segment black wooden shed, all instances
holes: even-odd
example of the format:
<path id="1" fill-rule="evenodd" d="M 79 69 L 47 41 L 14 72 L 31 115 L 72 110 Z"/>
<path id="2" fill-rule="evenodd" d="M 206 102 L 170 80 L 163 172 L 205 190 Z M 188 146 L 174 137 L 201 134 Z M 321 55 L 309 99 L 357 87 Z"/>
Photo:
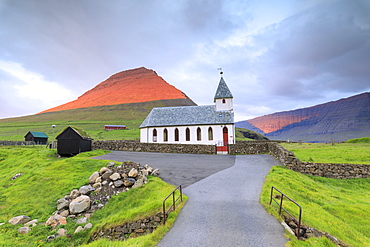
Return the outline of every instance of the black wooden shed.
<path id="1" fill-rule="evenodd" d="M 92 149 L 92 138 L 84 131 L 80 129 L 75 127 L 70 126 L 66 128 L 56 137 L 57 141 L 57 151 L 59 155 L 64 156 L 72 156 L 82 152 L 91 151 Z"/>
<path id="2" fill-rule="evenodd" d="M 36 143 L 37 144 L 43 144 L 41 145 L 47 144 L 48 138 L 48 137 L 44 132 L 40 132 L 30 131 L 25 135 L 25 141 L 32 141 Z"/>

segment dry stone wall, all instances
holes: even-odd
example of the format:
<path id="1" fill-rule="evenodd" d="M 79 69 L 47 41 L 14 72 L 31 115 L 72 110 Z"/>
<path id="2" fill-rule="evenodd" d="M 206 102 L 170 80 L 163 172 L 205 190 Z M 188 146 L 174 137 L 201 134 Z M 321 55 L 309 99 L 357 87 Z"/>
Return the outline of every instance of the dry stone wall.
<path id="1" fill-rule="evenodd" d="M 276 143 L 269 143 L 268 145 L 271 154 L 277 158 L 281 163 L 290 169 L 305 174 L 330 178 L 348 179 L 357 178 L 365 178 L 370 177 L 370 165 L 362 164 L 346 164 L 324 163 L 320 163 L 304 162 L 300 161 L 297 157 L 295 157 L 293 152 L 287 150 L 280 145 Z"/>
<path id="2" fill-rule="evenodd" d="M 173 144 L 151 143 L 142 143 L 135 141 L 110 140 L 109 140 L 98 140 L 92 142 L 92 150 L 98 149 L 109 150 L 125 151 L 148 152 L 171 153 L 181 153 L 204 154 L 216 154 L 216 146 L 212 145 L 206 145 L 184 144 Z"/>
<path id="3" fill-rule="evenodd" d="M 36 145 L 37 143 L 33 141 L 0 141 L 0 146 L 21 146 L 32 145 Z"/>

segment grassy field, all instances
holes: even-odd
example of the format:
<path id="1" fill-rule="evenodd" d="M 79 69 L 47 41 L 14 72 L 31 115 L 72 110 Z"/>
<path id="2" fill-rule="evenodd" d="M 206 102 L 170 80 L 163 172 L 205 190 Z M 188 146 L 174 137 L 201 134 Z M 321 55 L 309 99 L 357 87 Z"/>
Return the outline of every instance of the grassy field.
<path id="1" fill-rule="evenodd" d="M 349 142 L 343 143 L 336 143 L 333 147 L 331 144 L 315 143 L 281 143 L 282 146 L 287 149 L 294 152 L 295 156 L 301 160 L 305 162 L 328 163 L 339 163 L 362 164 L 370 164 L 370 143 L 351 140 Z M 367 140 L 366 138 L 362 140 Z"/>
<path id="2" fill-rule="evenodd" d="M 284 193 L 296 201 L 302 206 L 303 210 L 302 218 L 303 224 L 326 232 L 346 243 L 351 246 L 361 247 L 370 246 L 370 220 L 368 216 L 370 208 L 370 178 L 362 179 L 333 179 L 309 176 L 301 174 L 280 166 L 274 166 L 266 178 L 260 200 L 267 211 L 277 217 L 278 210 L 276 206 L 269 206 L 269 199 L 271 186 L 275 186 Z M 298 241 L 293 237 L 287 246 L 336 246 L 325 238 L 313 238 L 308 241 Z M 299 212 L 296 206 L 288 203 L 284 205 L 297 217 Z"/>
<path id="3" fill-rule="evenodd" d="M 50 243 L 43 242 L 47 236 L 54 234 L 56 230 L 41 225 L 33 227 L 31 233 L 24 235 L 17 233 L 18 226 L 14 226 L 6 222 L 12 217 L 20 215 L 27 215 L 33 219 L 37 218 L 41 222 L 45 222 L 56 209 L 56 201 L 74 189 L 86 184 L 90 175 L 102 167 L 107 165 L 109 161 L 95 160 L 89 157 L 105 154 L 107 151 L 98 150 L 84 153 L 71 158 L 55 158 L 55 151 L 41 147 L 0 147 L 0 223 L 6 223 L 0 226 L 0 246 L 66 246 L 86 244 L 91 232 L 98 229 L 134 220 L 144 216 L 160 212 L 163 199 L 175 188 L 156 177 L 149 177 L 149 183 L 113 197 L 103 209 L 95 213 L 90 220 L 93 224 L 93 229 L 75 235 L 71 238 L 62 237 Z M 167 225 L 159 227 L 154 233 L 142 238 L 142 246 L 153 246 L 168 230 L 176 217 L 178 210 L 171 217 Z M 71 234 L 77 226 L 75 222 L 68 219 L 68 223 L 65 228 Z M 14 181 L 10 180 L 14 175 L 21 172 L 25 173 Z M 125 246 L 137 246 L 134 240 L 129 240 Z M 96 245 L 99 246 L 115 246 L 111 245 Z"/>

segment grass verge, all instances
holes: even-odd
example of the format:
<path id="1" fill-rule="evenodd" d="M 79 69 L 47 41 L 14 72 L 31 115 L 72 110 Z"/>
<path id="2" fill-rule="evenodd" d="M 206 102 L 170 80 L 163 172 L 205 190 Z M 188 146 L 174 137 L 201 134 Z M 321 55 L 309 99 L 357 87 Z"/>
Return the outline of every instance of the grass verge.
<path id="1" fill-rule="evenodd" d="M 271 186 L 275 186 L 284 193 L 296 201 L 302 206 L 303 210 L 302 218 L 303 224 L 320 230 L 328 233 L 351 246 L 363 247 L 369 246 L 370 240 L 370 219 L 367 217 L 370 204 L 370 178 L 341 180 L 310 176 L 298 173 L 281 166 L 274 166 L 267 176 L 264 184 L 260 199 L 261 203 L 266 209 L 270 213 L 279 219 L 277 207 L 269 205 L 269 199 Z M 325 238 L 313 238 L 306 242 L 298 241 L 293 237 L 287 246 L 334 246 Z M 284 206 L 297 217 L 298 209 L 292 205 L 287 203 Z"/>
<path id="2" fill-rule="evenodd" d="M 329 163 L 370 164 L 370 143 L 357 143 L 338 143 L 333 146 L 331 144 L 315 143 L 281 143 L 282 146 L 290 151 L 294 152 L 295 156 L 304 162 Z"/>

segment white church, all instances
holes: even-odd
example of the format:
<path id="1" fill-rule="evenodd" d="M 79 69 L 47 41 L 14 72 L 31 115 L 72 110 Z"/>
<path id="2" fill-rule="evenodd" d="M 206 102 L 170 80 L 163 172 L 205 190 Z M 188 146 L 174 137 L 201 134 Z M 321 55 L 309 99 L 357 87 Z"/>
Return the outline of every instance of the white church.
<path id="1" fill-rule="evenodd" d="M 217 145 L 217 151 L 227 151 L 227 144 L 235 144 L 234 114 L 233 109 L 233 97 L 231 92 L 225 82 L 222 75 L 214 97 L 214 105 L 196 106 L 164 107 L 153 108 L 140 127 L 140 142 L 147 143 L 191 144 Z"/>

